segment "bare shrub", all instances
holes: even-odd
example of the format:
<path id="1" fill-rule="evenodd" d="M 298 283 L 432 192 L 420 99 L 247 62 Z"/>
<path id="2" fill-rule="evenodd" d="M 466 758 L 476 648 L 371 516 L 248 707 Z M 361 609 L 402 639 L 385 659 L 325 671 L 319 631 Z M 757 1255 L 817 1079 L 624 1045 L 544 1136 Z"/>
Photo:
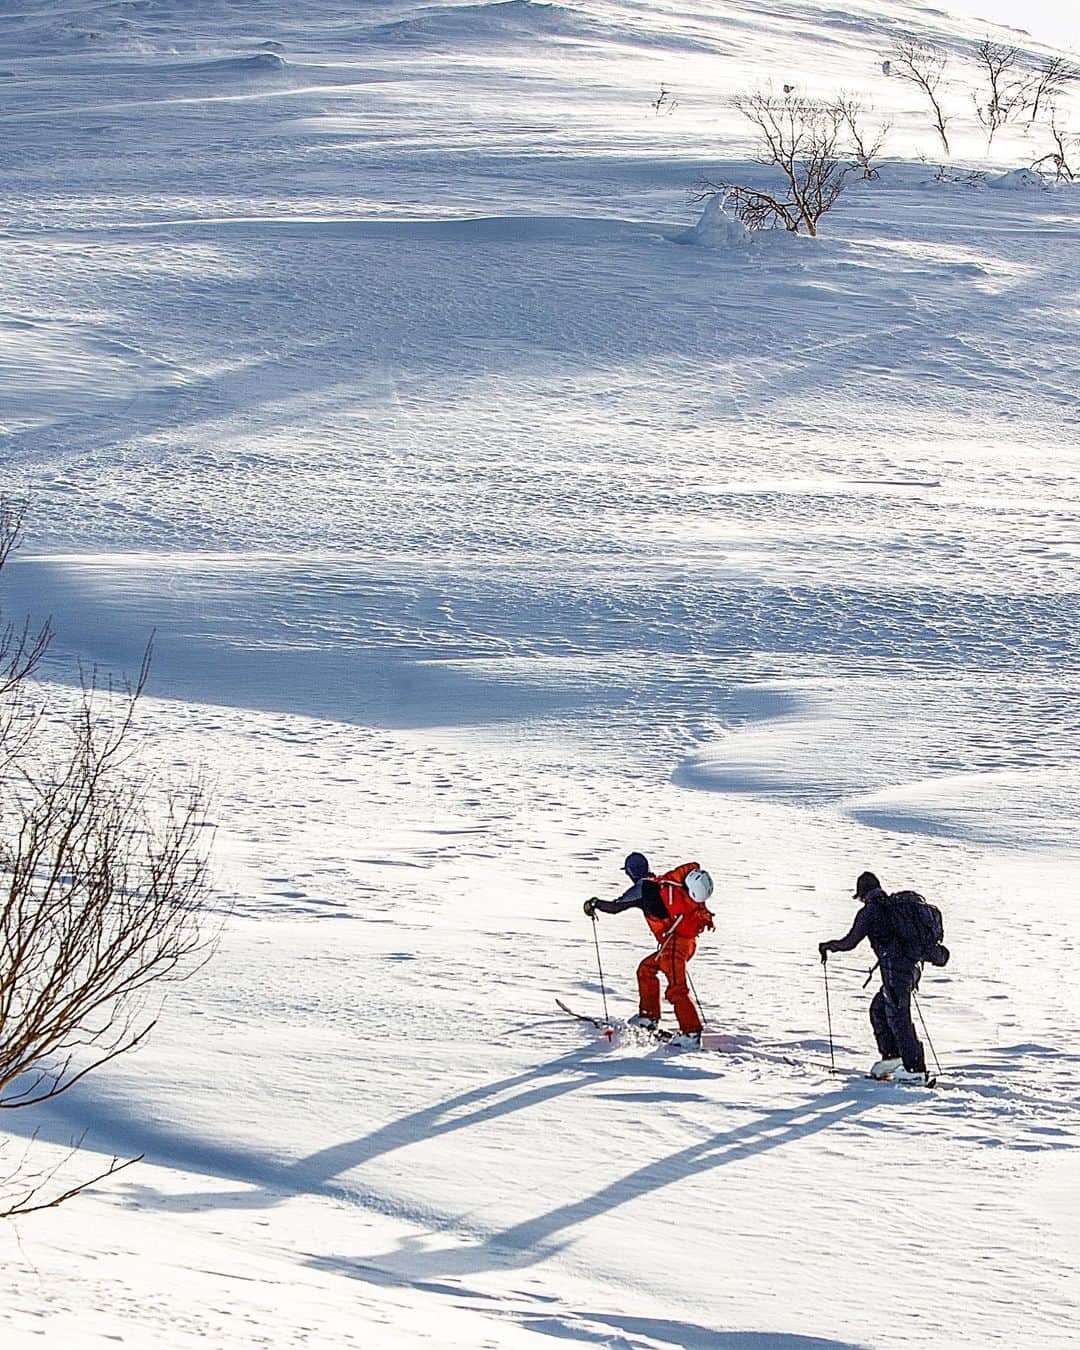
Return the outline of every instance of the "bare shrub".
<path id="1" fill-rule="evenodd" d="M 1035 122 L 1044 107 L 1049 106 L 1052 112 L 1056 101 L 1072 84 L 1080 80 L 1080 67 L 1064 56 L 1047 58 L 1034 66 L 1030 86 L 1030 104 L 1031 122 Z"/>
<path id="2" fill-rule="evenodd" d="M 934 173 L 932 181 L 939 184 L 964 187 L 973 189 L 985 187 L 990 178 L 985 170 L 970 169 L 958 170 L 940 164 Z"/>
<path id="3" fill-rule="evenodd" d="M 947 133 L 948 122 L 952 119 L 945 112 L 942 100 L 949 55 L 946 49 L 937 44 L 922 41 L 910 35 L 898 39 L 883 67 L 885 73 L 913 85 L 922 91 L 930 105 L 933 126 L 939 137 L 946 157 L 951 153 Z"/>
<path id="4" fill-rule="evenodd" d="M 860 171 L 863 180 L 877 180 L 880 176 L 879 160 L 891 127 L 890 122 L 882 122 L 874 129 L 870 129 L 863 121 L 864 110 L 858 101 L 846 97 L 840 100 L 849 141 L 849 152 L 854 167 Z M 864 111 L 868 114 L 874 112 L 871 108 Z"/>
<path id="5" fill-rule="evenodd" d="M 155 1023 L 140 1012 L 140 993 L 155 982 L 189 972 L 204 943 L 202 922 L 207 896 L 203 793 L 197 785 L 164 798 L 150 771 L 137 768 L 134 758 L 134 717 L 149 671 L 149 651 L 134 685 L 117 689 L 88 677 L 73 700 L 31 680 L 48 644 L 48 631 L 11 626 L 0 672 L 0 1110 L 38 1105 L 66 1091 L 86 1075 L 138 1045 Z M 18 1199 L 0 1202 L 3 1217 L 58 1203 L 92 1183 L 84 1182 L 46 1200 L 37 1181 Z M 0 562 L 7 560 L 20 532 L 21 513 L 7 505 L 0 512 Z M 52 752 L 41 749 L 45 722 L 54 730 Z M 124 1166 L 115 1160 L 102 1177 Z"/>
<path id="6" fill-rule="evenodd" d="M 1049 112 L 1049 130 L 1054 147 L 1050 152 L 1034 161 L 1031 167 L 1037 171 L 1042 171 L 1045 164 L 1054 170 L 1055 182 L 1075 182 L 1080 171 L 1080 161 L 1074 169 L 1073 163 L 1080 160 L 1080 134 L 1071 133 L 1058 120 L 1058 109 L 1051 104 Z"/>
<path id="7" fill-rule="evenodd" d="M 1034 79 L 1029 69 L 1024 68 L 1023 55 L 1018 47 L 992 41 L 988 36 L 975 48 L 975 58 L 985 82 L 984 96 L 981 100 L 977 93 L 974 98 L 977 115 L 981 124 L 987 129 L 988 142 L 992 142 L 996 132 L 1014 117 L 1024 112 L 1032 106 Z"/>
<path id="8" fill-rule="evenodd" d="M 703 182 L 694 196 L 697 201 L 716 194 L 724 194 L 737 217 L 751 230 L 781 226 L 791 233 L 816 236 L 821 217 L 834 205 L 853 166 L 846 154 L 845 135 L 849 105 L 843 100 L 821 102 L 791 95 L 777 96 L 765 91 L 737 97 L 733 104 L 757 131 L 757 162 L 780 171 L 782 187 L 775 192 L 726 180 Z"/>

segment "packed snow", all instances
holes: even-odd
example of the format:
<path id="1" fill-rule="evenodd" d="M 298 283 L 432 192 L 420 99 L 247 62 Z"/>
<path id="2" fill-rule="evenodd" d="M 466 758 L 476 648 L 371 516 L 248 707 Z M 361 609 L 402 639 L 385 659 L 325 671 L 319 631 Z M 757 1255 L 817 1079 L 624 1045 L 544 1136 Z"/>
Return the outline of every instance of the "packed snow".
<path id="1" fill-rule="evenodd" d="M 62 1181 L 95 1174 L 114 1155 L 145 1160 L 64 1206 L 0 1227 L 0 1327 L 8 1347 L 491 1346 L 719 1347 L 723 1350 L 1066 1347 L 1080 1342 L 1077 920 L 1080 528 L 1080 190 L 1030 166 L 1051 148 L 1039 126 L 1010 124 L 987 150 L 962 61 L 987 25 L 903 0 L 605 0 L 263 4 L 194 0 L 24 0 L 0 7 L 3 220 L 0 226 L 0 430 L 5 490 L 30 501 L 26 540 L 0 579 L 5 614 L 51 615 L 57 636 L 42 678 L 66 689 L 86 666 L 131 673 L 156 635 L 140 736 L 165 776 L 201 775 L 212 785 L 217 950 L 193 978 L 162 990 L 153 1037 L 45 1108 L 3 1113 L 0 1171 L 59 1166 Z M 690 966 L 715 1049 L 684 1053 L 622 1033 L 611 1042 L 555 1005 L 603 1014 L 587 897 L 618 894 L 630 849 L 663 866 L 697 858 L 717 880 L 717 925 Z M 772 83 L 813 96 L 849 91 L 891 126 L 878 181 L 852 180 L 816 239 L 746 232 L 721 200 L 691 201 L 696 183 L 763 174 L 731 95 Z M 941 905 L 953 962 L 926 973 L 919 1001 L 941 1070 L 938 1091 L 871 1082 L 866 948 L 828 964 L 837 1075 L 832 1073 L 818 941 L 847 931 L 864 867 Z M 881 70 L 898 34 L 947 44 L 954 147 L 946 165 L 917 92 Z M 636 1011 L 635 965 L 653 944 L 639 914 L 597 925 L 611 1014 Z"/>

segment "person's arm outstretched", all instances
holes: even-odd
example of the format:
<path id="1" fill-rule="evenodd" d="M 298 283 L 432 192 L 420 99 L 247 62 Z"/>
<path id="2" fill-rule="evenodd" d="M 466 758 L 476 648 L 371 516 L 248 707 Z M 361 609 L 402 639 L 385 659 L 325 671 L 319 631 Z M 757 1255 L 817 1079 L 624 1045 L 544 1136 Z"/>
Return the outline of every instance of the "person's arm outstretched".
<path id="1" fill-rule="evenodd" d="M 595 897 L 585 902 L 584 909 L 587 915 L 594 917 L 596 912 L 611 914 L 617 914 L 630 909 L 640 909 L 648 916 L 663 920 L 670 917 L 660 897 L 659 888 L 653 878 L 643 878 L 636 882 L 614 901 L 607 901 Z"/>
<path id="2" fill-rule="evenodd" d="M 869 935 L 869 917 L 866 906 L 863 906 L 856 915 L 848 933 L 841 939 L 828 940 L 820 943 L 818 948 L 823 962 L 827 960 L 828 952 L 844 952 L 851 951 Z"/>

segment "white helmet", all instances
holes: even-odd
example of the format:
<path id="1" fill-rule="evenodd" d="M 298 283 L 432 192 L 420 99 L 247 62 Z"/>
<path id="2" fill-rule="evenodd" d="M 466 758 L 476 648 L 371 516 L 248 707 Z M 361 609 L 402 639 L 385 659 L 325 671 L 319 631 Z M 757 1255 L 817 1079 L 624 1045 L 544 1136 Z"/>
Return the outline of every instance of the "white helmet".
<path id="1" fill-rule="evenodd" d="M 714 888 L 711 876 L 704 869 L 697 868 L 687 874 L 684 883 L 691 897 L 695 902 L 706 903 L 712 895 Z"/>

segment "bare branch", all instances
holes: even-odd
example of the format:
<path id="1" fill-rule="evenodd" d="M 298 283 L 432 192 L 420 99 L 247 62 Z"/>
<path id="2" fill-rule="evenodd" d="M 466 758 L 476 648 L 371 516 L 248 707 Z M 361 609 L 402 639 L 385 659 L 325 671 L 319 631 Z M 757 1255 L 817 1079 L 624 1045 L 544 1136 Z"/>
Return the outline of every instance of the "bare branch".
<path id="1" fill-rule="evenodd" d="M 4 566 L 12 552 L 17 547 L 21 537 L 27 508 L 25 502 L 4 497 L 0 499 L 0 569 Z"/>
<path id="2" fill-rule="evenodd" d="M 28 619 L 20 623 L 6 622 L 0 617 L 0 773 L 7 768 L 10 760 L 27 745 L 36 728 L 40 714 L 40 706 L 29 696 L 27 683 L 43 659 L 51 640 L 51 630 L 47 622 L 35 628 Z M 26 504 L 0 495 L 0 570 L 20 544 L 26 511 Z"/>
<path id="3" fill-rule="evenodd" d="M 142 1160 L 143 1154 L 122 1161 L 114 1156 L 106 1169 L 89 1179 L 82 1181 L 47 1199 L 38 1200 L 49 1181 L 53 1180 L 59 1170 L 59 1165 L 47 1174 L 45 1178 L 25 1191 L 20 1199 L 9 1203 L 7 1208 L 0 1210 L 0 1219 L 9 1219 L 55 1207 Z"/>
<path id="4" fill-rule="evenodd" d="M 933 43 L 925 42 L 911 36 L 904 36 L 897 41 L 883 67 L 885 73 L 915 86 L 923 92 L 931 106 L 933 126 L 939 137 L 946 156 L 951 153 L 947 133 L 949 118 L 944 111 L 942 93 L 945 87 L 945 75 L 949 62 L 949 55 L 945 48 Z"/>
<path id="5" fill-rule="evenodd" d="M 1053 150 L 1033 162 L 1032 168 L 1037 171 L 1041 171 L 1041 166 L 1048 165 L 1053 168 L 1055 175 L 1055 182 L 1075 182 L 1080 171 L 1080 162 L 1075 169 L 1072 162 L 1080 159 L 1080 135 L 1069 132 L 1058 120 L 1059 115 L 1056 106 L 1050 104 L 1049 115 L 1049 129 L 1054 146 Z"/>
<path id="6" fill-rule="evenodd" d="M 1022 67 L 1022 53 L 1018 47 L 992 41 L 988 36 L 975 48 L 975 57 L 986 83 L 984 102 L 974 95 L 977 116 L 988 132 L 988 143 L 992 142 L 995 133 L 1015 116 L 1031 107 L 1036 78 Z"/>
<path id="7" fill-rule="evenodd" d="M 854 167 L 861 171 L 863 180 L 877 180 L 880 176 L 879 160 L 891 127 L 891 122 L 881 122 L 876 129 L 870 130 L 863 121 L 864 110 L 858 101 L 846 96 L 839 100 L 850 143 L 850 153 Z M 874 112 L 871 107 L 867 112 Z"/>
<path id="8" fill-rule="evenodd" d="M 733 105 L 755 128 L 758 163 L 779 172 L 783 186 L 782 193 L 725 180 L 704 186 L 697 199 L 723 192 L 738 219 L 753 230 L 780 226 L 790 233 L 817 234 L 819 220 L 835 204 L 853 167 L 843 142 L 848 116 L 845 100 L 821 102 L 789 94 L 781 96 L 761 91 L 736 97 Z"/>
<path id="9" fill-rule="evenodd" d="M 1030 111 L 1032 124 L 1036 121 L 1043 107 L 1049 105 L 1053 113 L 1053 106 L 1060 95 L 1072 84 L 1080 80 L 1080 67 L 1064 56 L 1048 57 L 1032 69 Z"/>
<path id="10" fill-rule="evenodd" d="M 118 686 L 90 671 L 75 697 L 43 687 L 30 699 L 28 681 L 48 642 L 48 630 L 25 627 L 0 634 L 0 945 L 0 1110 L 38 1105 L 66 1091 L 94 1071 L 139 1045 L 154 1023 L 138 1015 L 139 996 L 153 983 L 189 975 L 208 949 L 203 920 L 208 895 L 206 797 L 198 782 L 170 793 L 136 759 L 135 718 L 149 676 L 149 644 L 135 682 Z M 23 514 L 0 501 L 0 567 L 17 541 Z M 56 1204 L 85 1188 L 86 1182 L 46 1202 L 34 1203 L 35 1189 L 5 1213 L 22 1213 Z M 46 749 L 36 731 L 47 717 L 53 729 Z"/>

